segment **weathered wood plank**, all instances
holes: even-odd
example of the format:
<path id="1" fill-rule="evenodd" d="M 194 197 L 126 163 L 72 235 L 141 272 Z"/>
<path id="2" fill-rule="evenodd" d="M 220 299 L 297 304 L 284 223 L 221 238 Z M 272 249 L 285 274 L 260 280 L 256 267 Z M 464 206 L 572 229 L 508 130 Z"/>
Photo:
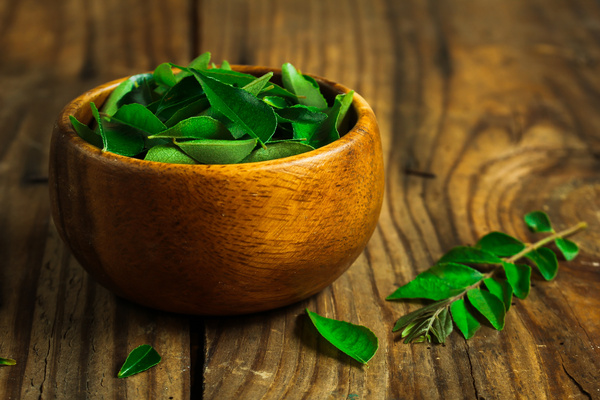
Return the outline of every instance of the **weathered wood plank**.
<path id="1" fill-rule="evenodd" d="M 245 2 L 227 2 L 227 13 L 214 13 L 223 2 L 205 1 L 200 11 L 203 22 L 201 47 L 233 62 L 279 64 L 289 60 L 304 71 L 321 74 L 356 88 L 373 104 L 381 125 L 387 165 L 387 196 L 378 228 L 362 257 L 333 285 L 304 303 L 269 313 L 231 319 L 214 318 L 206 320 L 205 398 L 364 398 L 599 398 L 600 356 L 598 316 L 600 272 L 598 268 L 598 158 L 597 106 L 600 81 L 596 62 L 598 47 L 595 36 L 600 10 L 593 2 L 462 2 L 446 3 L 410 1 L 336 2 L 335 10 L 326 2 L 254 2 L 250 12 L 234 15 Z M 524 213 L 539 208 L 547 210 L 559 228 L 585 219 L 591 228 L 577 237 L 583 251 L 578 261 L 564 263 L 556 281 L 546 283 L 537 274 L 528 300 L 515 300 L 502 333 L 486 327 L 468 342 L 455 332 L 444 346 L 404 345 L 390 332 L 394 320 L 417 305 L 385 302 L 382 298 L 426 268 L 453 245 L 472 243 L 490 230 L 502 230 L 525 239 L 532 239 L 520 219 Z M 317 338 L 304 313 L 305 306 L 326 316 L 368 325 L 380 338 L 380 350 L 366 369 L 357 366 Z M 210 35 L 221 26 L 223 35 Z"/>
<path id="2" fill-rule="evenodd" d="M 58 238 L 49 216 L 47 173 L 49 136 L 56 116 L 65 104 L 78 94 L 102 82 L 149 69 L 163 61 L 186 62 L 192 56 L 191 41 L 193 19 L 189 17 L 190 2 L 107 1 L 102 3 L 73 0 L 56 3 L 28 0 L 21 2 L 9 0 L 0 7 L 2 62 L 0 69 L 0 127 L 0 253 L 3 261 L 0 265 L 0 354 L 17 359 L 17 366 L 0 368 L 0 397 L 16 399 L 43 398 L 190 398 L 190 343 L 188 318 L 154 311 L 120 300 L 90 279 Z M 117 371 L 131 349 L 143 343 L 153 344 L 163 356 L 163 362 L 148 373 L 122 380 L 116 378 Z"/>

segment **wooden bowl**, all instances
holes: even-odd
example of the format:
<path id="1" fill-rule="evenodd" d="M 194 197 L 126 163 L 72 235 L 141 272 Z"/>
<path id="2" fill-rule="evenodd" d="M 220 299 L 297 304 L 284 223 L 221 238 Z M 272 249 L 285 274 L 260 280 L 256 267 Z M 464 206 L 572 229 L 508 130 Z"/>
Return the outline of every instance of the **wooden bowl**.
<path id="1" fill-rule="evenodd" d="M 90 101 L 100 105 L 121 80 L 102 85 L 83 94 L 67 105 L 58 117 L 52 135 L 49 173 L 52 214 L 58 232 L 82 266 L 99 282 L 117 295 L 146 306 L 174 312 L 204 315 L 229 315 L 256 312 L 284 306 L 307 298 L 329 285 L 351 265 L 365 247 L 377 224 L 384 191 L 383 159 L 377 122 L 371 109 L 364 99 L 356 93 L 349 113 L 351 129 L 337 141 L 314 151 L 282 159 L 248 164 L 222 165 L 180 165 L 146 161 L 104 152 L 81 139 L 72 128 L 68 115 L 73 115 L 83 122 L 91 121 Z M 348 88 L 315 76 L 329 100 Z M 280 69 L 236 66 L 237 70 L 259 76 L 273 70 L 278 80 Z"/>

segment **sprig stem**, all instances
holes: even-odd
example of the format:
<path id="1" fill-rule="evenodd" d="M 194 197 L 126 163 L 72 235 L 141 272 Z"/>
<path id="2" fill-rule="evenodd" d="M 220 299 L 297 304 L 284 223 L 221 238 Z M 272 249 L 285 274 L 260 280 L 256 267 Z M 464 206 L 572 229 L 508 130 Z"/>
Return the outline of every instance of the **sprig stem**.
<path id="1" fill-rule="evenodd" d="M 503 260 L 507 263 L 513 263 L 520 259 L 529 253 L 538 249 L 550 243 L 559 238 L 565 238 L 587 228 L 587 222 L 580 222 L 573 226 L 559 232 L 554 232 L 550 235 L 532 244 L 527 244 L 525 248 L 518 253 Z M 449 306 L 456 301 L 464 297 L 469 290 L 479 287 L 483 283 L 485 279 L 492 277 L 496 273 L 501 270 L 503 264 L 497 264 L 492 270 L 485 274 L 483 278 L 472 285 L 464 289 L 464 291 L 450 298 L 446 304 L 441 309 Z"/>

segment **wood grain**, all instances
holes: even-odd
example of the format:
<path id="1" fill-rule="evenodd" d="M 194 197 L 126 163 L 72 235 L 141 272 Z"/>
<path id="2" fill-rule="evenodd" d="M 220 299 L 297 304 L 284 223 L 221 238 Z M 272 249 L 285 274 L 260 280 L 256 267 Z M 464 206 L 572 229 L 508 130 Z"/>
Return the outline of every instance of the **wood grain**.
<path id="1" fill-rule="evenodd" d="M 412 399 L 600 398 L 600 177 L 600 43 L 600 6 L 593 0 L 498 1 L 342 0 L 338 1 L 296 0 L 107 1 L 69 0 L 54 2 L 6 0 L 0 3 L 0 144 L 0 355 L 18 359 L 17 367 L 0 367 L 0 398 L 183 398 L 227 399 L 231 398 Z M 185 62 L 202 51 L 212 51 L 214 59 L 278 67 L 288 60 L 306 72 L 325 76 L 357 90 L 374 108 L 382 134 L 386 171 L 386 195 L 379 224 L 365 251 L 340 279 L 310 300 L 275 311 L 235 318 L 192 319 L 150 311 L 115 298 L 86 276 L 58 239 L 50 224 L 46 180 L 49 133 L 60 108 L 76 95 L 100 83 L 153 67 L 160 61 Z M 385 296 L 426 268 L 453 245 L 474 243 L 479 236 L 496 229 L 532 241 L 520 218 L 531 209 L 546 209 L 559 229 L 586 220 L 590 228 L 575 237 L 583 252 L 574 262 L 562 262 L 557 280 L 548 283 L 536 275 L 529 298 L 515 301 L 502 332 L 485 327 L 469 342 L 453 332 L 445 346 L 403 345 L 391 331 L 395 319 L 419 305 L 413 302 L 385 302 Z M 318 337 L 304 314 L 306 307 L 323 315 L 369 326 L 378 335 L 381 347 L 367 369 L 353 363 Z M 142 341 L 150 341 L 164 352 L 163 364 L 150 372 L 120 382 L 113 377 L 126 351 Z M 194 371 L 186 370 L 191 356 Z"/>

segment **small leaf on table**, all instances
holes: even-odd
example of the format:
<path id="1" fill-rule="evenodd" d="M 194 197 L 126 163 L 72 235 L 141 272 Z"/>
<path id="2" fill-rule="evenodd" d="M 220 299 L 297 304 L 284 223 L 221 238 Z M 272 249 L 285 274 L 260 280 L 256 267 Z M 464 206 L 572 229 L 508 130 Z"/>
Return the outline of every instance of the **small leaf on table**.
<path id="1" fill-rule="evenodd" d="M 533 250 L 524 256 L 534 262 L 543 277 L 547 280 L 551 280 L 555 278 L 557 274 L 558 270 L 558 261 L 556 256 L 554 252 L 547 248 L 543 247 L 536 250 Z"/>
<path id="2" fill-rule="evenodd" d="M 144 344 L 132 350 L 118 373 L 118 378 L 125 378 L 147 370 L 156 365 L 161 361 L 161 358 L 157 351 L 150 345 Z"/>
<path id="3" fill-rule="evenodd" d="M 321 335 L 328 341 L 338 349 L 361 363 L 366 364 L 375 354 L 378 348 L 378 339 L 371 330 L 363 326 L 324 317 L 307 309 L 307 312 L 313 324 Z"/>
<path id="4" fill-rule="evenodd" d="M 529 229 L 533 232 L 554 232 L 549 218 L 547 214 L 541 211 L 534 211 L 529 213 L 524 216 L 524 220 Z"/>
<path id="5" fill-rule="evenodd" d="M 0 365 L 4 365 L 9 366 L 16 365 L 16 360 L 13 359 L 0 357 Z"/>
<path id="6" fill-rule="evenodd" d="M 489 292 L 476 288 L 477 289 L 472 289 L 467 292 L 467 297 L 469 301 L 491 324 L 496 330 L 502 330 L 505 322 L 505 307 L 502 301 L 493 294 Z"/>
<path id="7" fill-rule="evenodd" d="M 439 344 L 445 343 L 445 339 L 453 330 L 452 317 L 451 319 L 450 313 L 447 307 L 441 310 L 437 316 L 433 321 L 431 328 L 431 332 L 436 340 L 435 341 Z"/>
<path id="8" fill-rule="evenodd" d="M 476 332 L 481 326 L 479 322 L 468 309 L 466 303 L 463 299 L 459 299 L 453 303 L 450 307 L 451 314 L 454 322 L 465 338 L 466 339 L 470 339 Z"/>

